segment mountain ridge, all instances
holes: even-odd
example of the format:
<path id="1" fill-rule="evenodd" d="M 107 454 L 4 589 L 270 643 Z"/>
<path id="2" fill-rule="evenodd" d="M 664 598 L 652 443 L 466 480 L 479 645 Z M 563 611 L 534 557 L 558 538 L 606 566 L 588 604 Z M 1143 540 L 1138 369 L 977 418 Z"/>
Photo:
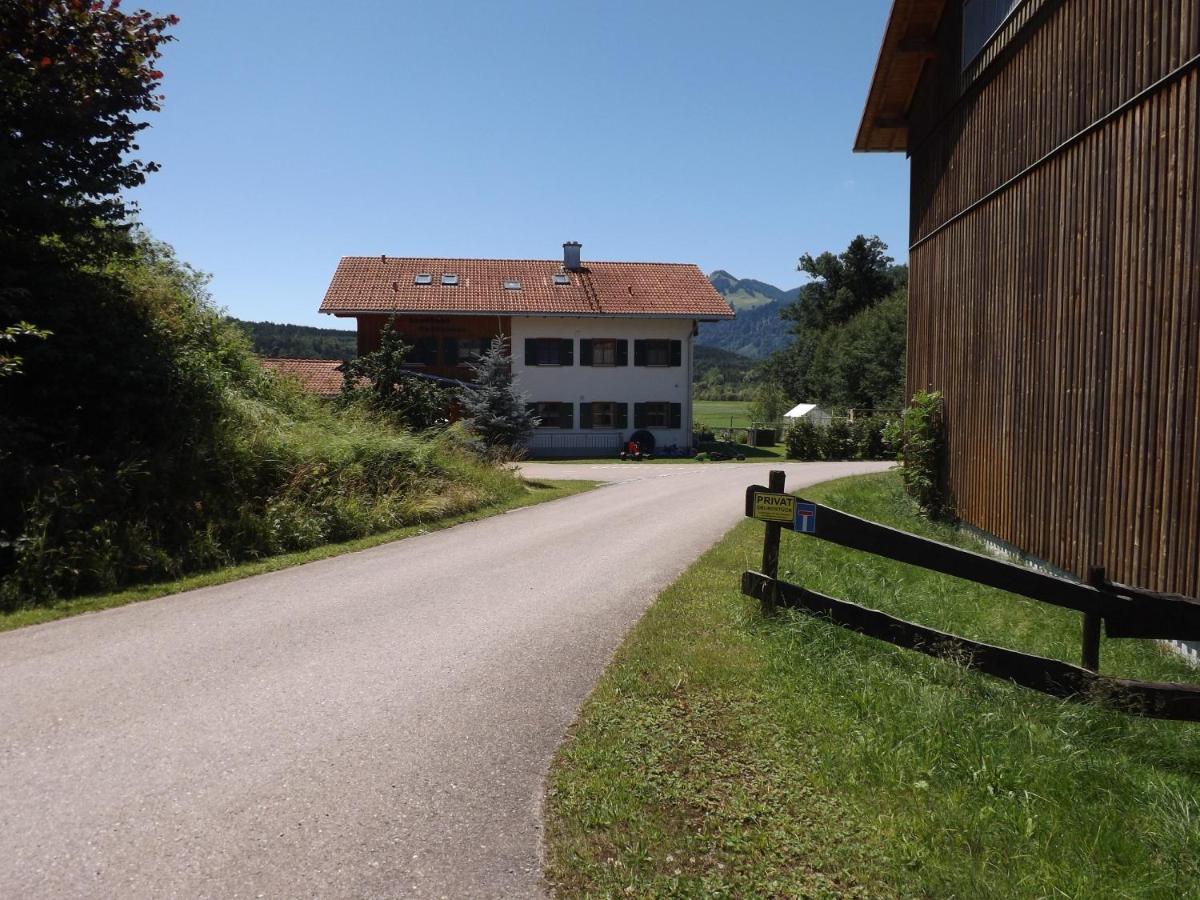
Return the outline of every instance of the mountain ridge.
<path id="1" fill-rule="evenodd" d="M 701 324 L 696 341 L 698 345 L 714 347 L 755 359 L 761 359 L 787 346 L 790 340 L 790 330 L 781 318 L 782 310 L 797 300 L 801 287 L 785 290 L 771 284 L 754 279 L 741 279 L 722 269 L 716 269 L 708 276 L 715 289 L 731 304 L 736 314 L 736 319 Z"/>

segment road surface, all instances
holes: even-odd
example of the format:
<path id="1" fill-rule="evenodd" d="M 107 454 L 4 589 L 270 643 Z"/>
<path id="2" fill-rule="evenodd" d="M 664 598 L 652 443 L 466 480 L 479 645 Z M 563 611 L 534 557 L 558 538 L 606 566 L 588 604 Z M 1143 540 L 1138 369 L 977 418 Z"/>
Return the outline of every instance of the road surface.
<path id="1" fill-rule="evenodd" d="M 7 897 L 519 897 L 539 895 L 542 782 L 556 746 L 622 637 L 658 592 L 741 517 L 744 487 L 767 479 L 768 464 L 527 466 L 529 477 L 580 477 L 617 482 L 588 493 L 344 556 L 176 596 L 0 634 L 0 894 Z M 881 470 L 886 464 L 786 464 L 789 489 L 847 474 Z"/>

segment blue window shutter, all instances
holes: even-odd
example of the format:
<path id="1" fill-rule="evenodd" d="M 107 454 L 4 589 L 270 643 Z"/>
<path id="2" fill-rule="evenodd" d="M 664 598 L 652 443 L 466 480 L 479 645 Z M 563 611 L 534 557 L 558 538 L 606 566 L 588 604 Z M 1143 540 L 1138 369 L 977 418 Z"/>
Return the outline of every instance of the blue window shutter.
<path id="1" fill-rule="evenodd" d="M 572 403 L 560 403 L 560 428 L 565 429 L 574 429 L 574 407 Z"/>
<path id="2" fill-rule="evenodd" d="M 592 403 L 580 403 L 580 429 L 593 429 Z"/>
<path id="3" fill-rule="evenodd" d="M 673 367 L 678 367 L 682 365 L 682 341 L 673 339 L 670 343 L 670 365 Z"/>
<path id="4" fill-rule="evenodd" d="M 573 354 L 574 339 L 562 339 L 560 353 L 560 365 L 565 366 L 570 366 L 574 365 L 573 359 L 574 353 Z"/>
<path id="5" fill-rule="evenodd" d="M 624 429 L 628 427 L 628 404 L 624 402 L 620 402 L 615 405 L 614 426 L 619 429 Z"/>
<path id="6" fill-rule="evenodd" d="M 525 341 L 525 365 L 530 366 L 534 366 L 538 365 L 537 350 L 537 343 L 536 339 L 531 339 L 527 338 Z"/>
<path id="7" fill-rule="evenodd" d="M 580 339 L 580 366 L 593 366 L 592 339 Z"/>
<path id="8" fill-rule="evenodd" d="M 618 339 L 616 342 L 616 349 L 615 366 L 628 366 L 628 341 L 625 339 Z"/>
<path id="9" fill-rule="evenodd" d="M 677 429 L 681 427 L 681 421 L 682 403 L 670 403 L 671 427 Z"/>
<path id="10" fill-rule="evenodd" d="M 634 403 L 634 429 L 641 429 L 646 427 L 646 418 L 645 403 Z"/>

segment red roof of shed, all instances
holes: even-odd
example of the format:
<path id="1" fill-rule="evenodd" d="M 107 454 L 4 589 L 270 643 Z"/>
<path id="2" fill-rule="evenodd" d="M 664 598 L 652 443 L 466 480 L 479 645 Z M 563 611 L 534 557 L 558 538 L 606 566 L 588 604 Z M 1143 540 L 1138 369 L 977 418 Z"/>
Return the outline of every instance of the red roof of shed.
<path id="1" fill-rule="evenodd" d="M 306 391 L 327 397 L 334 396 L 340 392 L 343 382 L 343 373 L 338 369 L 344 364 L 337 360 L 281 358 L 260 358 L 263 367 L 285 377 L 293 377 L 299 380 L 302 386 Z"/>
<path id="2" fill-rule="evenodd" d="M 673 317 L 704 319 L 733 318 L 733 311 L 695 264 L 589 262 L 578 271 L 564 271 L 560 260 L 506 260 L 370 257 L 342 257 L 319 310 L 337 315 L 379 312 L 465 314 Z M 441 284 L 442 274 L 458 275 L 457 285 Z M 432 283 L 416 284 L 417 274 L 430 274 Z M 568 284 L 554 284 L 554 275 L 567 275 Z M 520 282 L 519 289 L 504 288 L 506 281 Z"/>

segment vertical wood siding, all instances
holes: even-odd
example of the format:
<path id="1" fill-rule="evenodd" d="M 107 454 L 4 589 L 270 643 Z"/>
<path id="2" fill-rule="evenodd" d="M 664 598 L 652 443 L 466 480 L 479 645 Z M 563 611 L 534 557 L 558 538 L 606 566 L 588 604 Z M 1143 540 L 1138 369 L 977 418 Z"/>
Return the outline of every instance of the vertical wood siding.
<path id="1" fill-rule="evenodd" d="M 955 10 L 948 7 L 937 60 L 915 96 L 912 122 L 925 124 L 924 134 L 912 134 L 913 178 L 908 374 L 910 391 L 931 386 L 946 392 L 952 490 L 962 518 L 1027 551 L 1082 576 L 1091 565 L 1104 565 L 1113 579 L 1200 596 L 1200 192 L 1200 71 L 1189 63 L 1200 51 L 1200 0 L 1047 0 L 1021 33 L 1006 36 L 1005 55 L 981 73 L 958 73 L 954 98 L 945 89 L 943 59 L 959 63 Z M 1097 127 L 1089 127 L 1174 72 L 1173 76 Z"/>

